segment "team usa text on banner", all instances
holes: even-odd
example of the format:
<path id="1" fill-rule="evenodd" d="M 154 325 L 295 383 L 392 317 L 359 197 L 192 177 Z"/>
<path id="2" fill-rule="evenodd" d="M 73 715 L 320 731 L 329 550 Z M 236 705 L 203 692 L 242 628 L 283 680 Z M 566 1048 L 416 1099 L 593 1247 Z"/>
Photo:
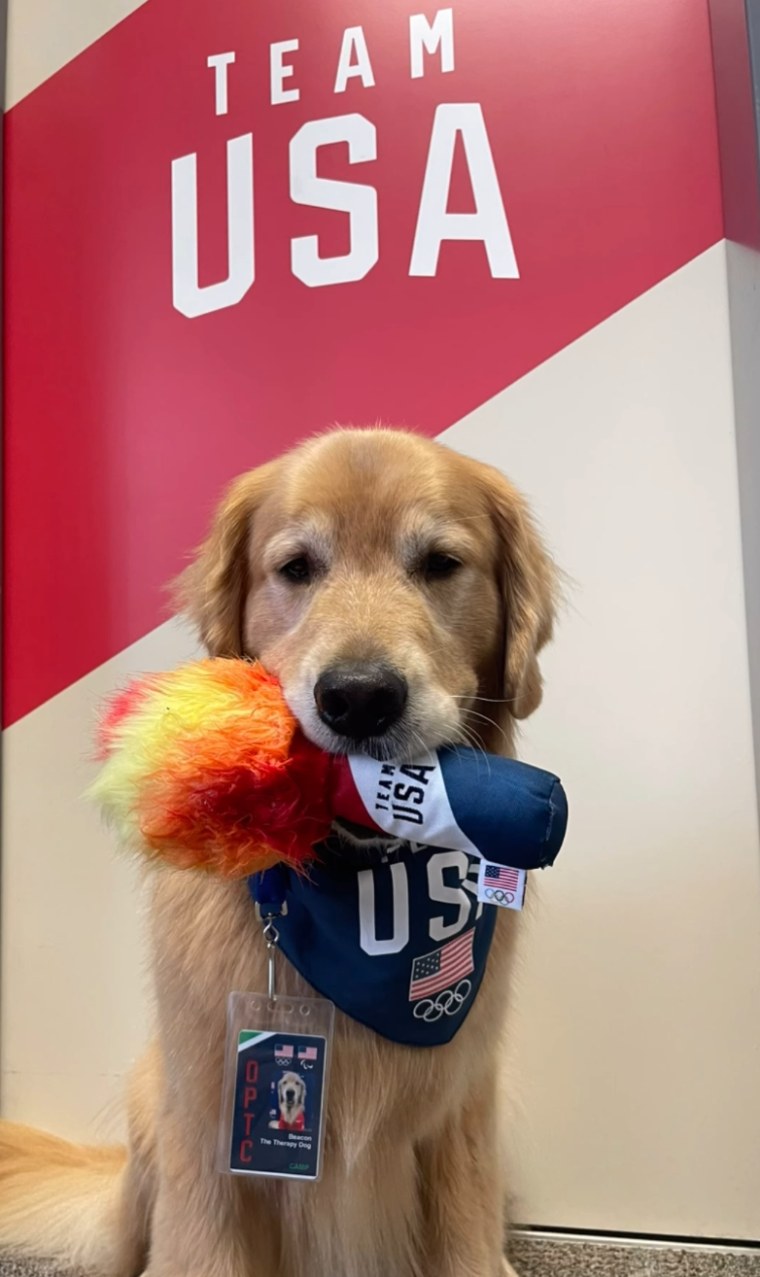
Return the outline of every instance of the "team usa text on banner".
<path id="1" fill-rule="evenodd" d="M 483 109 L 479 102 L 440 102 L 435 111 L 427 155 L 418 190 L 408 193 L 418 208 L 414 235 L 409 246 L 408 275 L 431 278 L 437 274 L 441 245 L 447 240 L 481 241 L 492 278 L 515 279 L 520 275 Z M 350 165 L 368 166 L 378 157 L 377 127 L 367 115 L 355 111 L 306 121 L 289 140 L 289 194 L 293 203 L 333 211 L 348 218 L 348 252 L 336 255 L 322 254 L 318 235 L 297 236 L 290 240 L 291 273 L 308 288 L 346 284 L 366 278 L 380 259 L 382 212 L 376 187 L 369 181 L 340 181 L 318 176 L 320 150 L 334 146 L 346 147 Z M 237 305 L 254 285 L 256 276 L 255 185 L 255 135 L 253 130 L 226 140 L 227 230 L 227 275 L 215 282 L 202 285 L 199 280 L 198 157 L 195 152 L 173 159 L 171 166 L 172 216 L 173 304 L 181 314 L 192 319 Z M 456 75 L 454 9 L 441 9 L 430 19 L 419 13 L 408 17 L 408 71 L 413 80 L 432 73 Z M 337 101 L 354 80 L 367 89 L 376 87 L 371 51 L 361 26 L 345 28 L 336 47 L 334 90 Z M 301 99 L 298 81 L 299 38 L 292 38 L 269 45 L 269 100 L 272 108 Z M 227 115 L 234 76 L 247 74 L 235 50 L 209 54 L 207 61 L 209 107 L 217 115 Z M 457 142 L 462 146 L 470 188 L 472 212 L 449 211 L 449 201 Z M 369 166 L 361 173 L 371 178 Z"/>

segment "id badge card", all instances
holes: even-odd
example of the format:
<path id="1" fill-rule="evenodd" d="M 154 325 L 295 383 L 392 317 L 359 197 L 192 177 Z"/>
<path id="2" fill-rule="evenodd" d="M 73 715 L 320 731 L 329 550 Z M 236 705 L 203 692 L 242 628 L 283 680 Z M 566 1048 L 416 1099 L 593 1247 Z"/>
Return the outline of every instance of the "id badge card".
<path id="1" fill-rule="evenodd" d="M 218 1152 L 219 1169 L 230 1174 L 316 1180 L 321 1176 L 324 1122 L 334 1004 L 322 999 L 276 997 L 273 1001 L 262 995 L 234 993 L 229 997 L 223 1099 Z"/>

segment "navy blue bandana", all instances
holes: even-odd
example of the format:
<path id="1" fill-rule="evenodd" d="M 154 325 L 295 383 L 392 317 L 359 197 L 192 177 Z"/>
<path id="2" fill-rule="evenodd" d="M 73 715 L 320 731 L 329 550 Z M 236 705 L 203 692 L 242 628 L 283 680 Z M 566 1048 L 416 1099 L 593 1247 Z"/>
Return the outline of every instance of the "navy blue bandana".
<path id="1" fill-rule="evenodd" d="M 321 860 L 300 876 L 283 864 L 248 879 L 249 891 L 263 912 L 277 913 L 282 900 L 288 911 L 276 920 L 282 952 L 310 985 L 351 1017 L 391 1041 L 412 1046 L 436 1046 L 450 1041 L 461 1026 L 472 1006 L 482 980 L 494 930 L 496 909 L 477 901 L 478 857 L 459 850 L 445 850 L 407 843 L 390 852 L 382 862 L 361 867 L 346 862 L 346 853 L 330 842 L 320 849 Z"/>

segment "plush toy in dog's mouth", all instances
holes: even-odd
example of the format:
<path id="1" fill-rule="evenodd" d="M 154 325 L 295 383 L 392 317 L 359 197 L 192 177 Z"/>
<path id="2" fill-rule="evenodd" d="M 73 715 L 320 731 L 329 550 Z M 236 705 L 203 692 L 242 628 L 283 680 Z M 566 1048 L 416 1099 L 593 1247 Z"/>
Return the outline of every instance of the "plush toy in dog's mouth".
<path id="1" fill-rule="evenodd" d="M 205 870 L 230 878 L 248 877 L 282 861 L 299 871 L 320 855 L 323 846 L 346 863 L 360 855 L 381 859 L 410 844 L 461 850 L 493 863 L 519 869 L 543 868 L 552 864 L 562 845 L 567 821 L 567 802 L 558 777 L 525 764 L 458 746 L 427 753 L 411 761 L 382 761 L 366 755 L 328 755 L 307 739 L 285 703 L 279 683 L 257 663 L 220 657 L 136 681 L 108 704 L 100 726 L 99 745 L 103 765 L 91 793 L 126 845 L 185 869 Z"/>

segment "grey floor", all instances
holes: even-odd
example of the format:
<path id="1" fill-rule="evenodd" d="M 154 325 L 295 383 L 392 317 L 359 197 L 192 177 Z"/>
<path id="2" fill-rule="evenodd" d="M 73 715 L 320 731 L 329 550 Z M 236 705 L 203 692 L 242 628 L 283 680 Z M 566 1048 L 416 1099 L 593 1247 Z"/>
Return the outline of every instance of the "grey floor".
<path id="1" fill-rule="evenodd" d="M 718 1247 L 681 1247 L 662 1245 L 600 1243 L 589 1241 L 521 1237 L 514 1240 L 510 1250 L 510 1258 L 520 1277 L 760 1277 L 760 1250 L 722 1249 Z"/>
<path id="2" fill-rule="evenodd" d="M 512 1242 L 510 1257 L 520 1277 L 760 1277 L 760 1250 L 678 1247 L 569 1241 L 520 1236 Z M 0 1277 L 73 1277 L 43 1263 L 20 1263 L 0 1257 Z"/>
<path id="3" fill-rule="evenodd" d="M 0 1255 L 0 1277 L 62 1277 L 59 1270 L 43 1264 L 34 1262 L 24 1263 L 8 1259 L 4 1259 Z"/>

